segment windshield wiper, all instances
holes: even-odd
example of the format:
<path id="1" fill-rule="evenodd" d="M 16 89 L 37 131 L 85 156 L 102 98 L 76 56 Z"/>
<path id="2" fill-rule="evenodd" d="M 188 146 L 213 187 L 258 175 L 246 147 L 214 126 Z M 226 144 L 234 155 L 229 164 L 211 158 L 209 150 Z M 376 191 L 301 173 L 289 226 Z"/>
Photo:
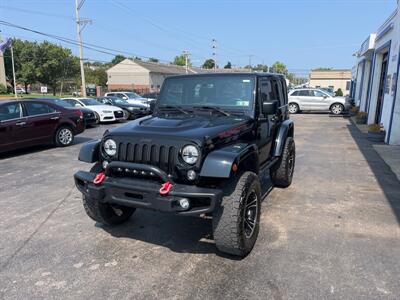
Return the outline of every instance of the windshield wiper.
<path id="1" fill-rule="evenodd" d="M 169 105 L 165 106 L 161 106 L 157 108 L 160 110 L 176 110 L 181 112 L 185 114 L 189 114 L 190 113 L 182 108 L 183 107 L 172 105 Z"/>
<path id="2" fill-rule="evenodd" d="M 194 106 L 194 108 L 208 110 L 212 110 L 220 113 L 226 116 L 230 116 L 231 114 L 228 112 L 218 107 L 210 106 Z"/>

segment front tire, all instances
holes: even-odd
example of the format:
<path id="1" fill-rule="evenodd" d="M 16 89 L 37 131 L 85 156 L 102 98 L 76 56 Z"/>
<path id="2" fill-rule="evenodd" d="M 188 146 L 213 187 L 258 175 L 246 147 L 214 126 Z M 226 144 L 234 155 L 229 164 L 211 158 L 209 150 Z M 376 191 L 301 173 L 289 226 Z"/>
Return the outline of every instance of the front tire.
<path id="1" fill-rule="evenodd" d="M 66 147 L 72 145 L 74 141 L 74 133 L 72 129 L 68 126 L 62 126 L 58 128 L 55 135 L 55 144 L 59 147 Z"/>
<path id="2" fill-rule="evenodd" d="M 111 226 L 121 224 L 127 221 L 137 209 L 118 205 L 112 205 L 108 203 L 103 203 L 95 199 L 83 195 L 83 206 L 87 215 L 93 220 L 100 223 Z M 90 169 L 90 172 L 97 173 L 102 171 L 101 165 L 97 164 Z"/>
<path id="3" fill-rule="evenodd" d="M 227 191 L 220 204 L 213 213 L 213 231 L 216 247 L 222 252 L 242 257 L 246 256 L 251 251 L 255 244 L 259 231 L 261 203 L 261 190 L 258 176 L 252 172 L 245 172 L 238 181 L 232 182 L 231 186 Z"/>
<path id="4" fill-rule="evenodd" d="M 295 163 L 295 143 L 293 137 L 287 137 L 285 143 L 283 150 L 282 155 L 277 165 L 271 169 L 271 177 L 272 181 L 275 186 L 284 188 L 290 186 L 292 181 L 294 171 Z"/>
<path id="5" fill-rule="evenodd" d="M 298 113 L 299 112 L 299 108 L 298 104 L 294 103 L 289 103 L 288 109 L 289 111 L 289 113 L 294 114 Z"/>
<path id="6" fill-rule="evenodd" d="M 332 105 L 330 109 L 331 113 L 335 115 L 339 115 L 344 111 L 344 107 L 343 105 L 339 103 L 336 103 Z"/>

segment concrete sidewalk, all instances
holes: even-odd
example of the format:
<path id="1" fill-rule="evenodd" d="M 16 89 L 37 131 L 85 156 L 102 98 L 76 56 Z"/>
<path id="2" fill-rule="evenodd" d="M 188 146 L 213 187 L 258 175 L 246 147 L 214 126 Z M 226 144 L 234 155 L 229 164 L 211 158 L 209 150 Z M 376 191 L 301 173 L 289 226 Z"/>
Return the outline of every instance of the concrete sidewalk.
<path id="1" fill-rule="evenodd" d="M 400 146 L 394 146 L 381 143 L 377 144 L 371 143 L 373 148 L 389 167 L 399 180 L 400 182 Z M 368 129 L 368 125 L 364 124 L 357 124 L 354 116 L 351 119 L 354 126 L 357 127 L 360 132 L 365 135 L 365 138 L 367 138 Z"/>

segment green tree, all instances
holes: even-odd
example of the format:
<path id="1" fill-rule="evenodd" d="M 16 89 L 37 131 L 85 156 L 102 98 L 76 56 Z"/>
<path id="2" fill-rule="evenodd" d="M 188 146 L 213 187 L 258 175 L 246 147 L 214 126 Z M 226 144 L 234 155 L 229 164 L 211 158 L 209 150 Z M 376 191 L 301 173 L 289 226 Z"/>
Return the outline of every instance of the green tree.
<path id="1" fill-rule="evenodd" d="M 175 57 L 172 63 L 172 64 L 180 66 L 185 66 L 186 63 L 186 59 L 185 55 L 181 54 L 183 55 L 179 55 Z M 189 67 L 191 65 L 190 60 L 191 59 L 188 59 L 188 63 Z"/>
<path id="2" fill-rule="evenodd" d="M 114 65 L 115 65 L 121 62 L 126 59 L 126 57 L 122 55 L 118 55 L 120 54 L 116 55 L 111 61 L 111 64 Z"/>
<path id="3" fill-rule="evenodd" d="M 7 88 L 4 84 L 0 83 L 0 94 L 7 94 Z"/>
<path id="4" fill-rule="evenodd" d="M 149 60 L 147 61 L 157 63 L 159 62 L 159 59 L 155 58 L 151 58 L 153 57 L 149 58 Z"/>
<path id="5" fill-rule="evenodd" d="M 336 91 L 336 96 L 342 97 L 343 96 L 343 92 L 341 88 L 337 88 L 339 89 Z"/>
<path id="6" fill-rule="evenodd" d="M 16 81 L 19 83 L 24 83 L 26 93 L 28 85 L 36 82 L 38 77 L 37 71 L 38 65 L 38 59 L 41 55 L 39 49 L 39 45 L 35 42 L 24 41 L 19 39 L 13 39 L 13 46 L 14 58 Z M 12 70 L 12 66 L 11 53 L 9 48 L 4 52 L 5 62 L 6 76 L 11 82 L 13 77 Z"/>
<path id="7" fill-rule="evenodd" d="M 267 65 L 262 64 L 258 64 L 258 65 L 252 67 L 253 70 L 263 72 L 268 72 L 269 69 Z"/>
<path id="8" fill-rule="evenodd" d="M 108 69 L 104 66 L 101 66 L 97 67 L 85 67 L 85 75 L 87 84 L 94 84 L 98 86 L 106 86 L 107 84 L 107 75 L 106 70 Z"/>
<path id="9" fill-rule="evenodd" d="M 270 71 L 271 73 L 275 73 L 287 75 L 288 73 L 288 71 L 286 65 L 284 63 L 277 61 L 271 66 Z"/>
<path id="10" fill-rule="evenodd" d="M 207 69 L 213 69 L 215 65 L 215 63 L 213 59 L 209 59 L 205 60 L 205 61 L 202 66 L 202 68 Z"/>
<path id="11" fill-rule="evenodd" d="M 231 69 L 232 67 L 231 63 L 229 60 L 226 65 L 225 64 L 224 69 Z"/>
<path id="12" fill-rule="evenodd" d="M 328 71 L 332 70 L 332 68 L 324 67 L 320 67 L 312 70 L 315 71 Z"/>
<path id="13" fill-rule="evenodd" d="M 72 55 L 71 50 L 45 41 L 39 45 L 39 50 L 40 56 L 38 59 L 38 81 L 42 83 L 51 87 L 53 91 L 53 95 L 55 95 L 57 86 L 61 81 L 67 78 L 72 78 L 76 77 L 79 72 L 79 61 L 76 57 Z"/>

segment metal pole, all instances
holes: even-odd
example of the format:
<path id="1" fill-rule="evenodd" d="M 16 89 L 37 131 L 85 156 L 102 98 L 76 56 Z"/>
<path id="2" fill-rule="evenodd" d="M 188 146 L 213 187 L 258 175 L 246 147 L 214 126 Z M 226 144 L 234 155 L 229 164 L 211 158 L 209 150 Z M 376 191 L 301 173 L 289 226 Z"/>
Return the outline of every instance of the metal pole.
<path id="1" fill-rule="evenodd" d="M 13 76 L 13 80 L 14 88 L 15 98 L 18 98 L 17 92 L 16 81 L 15 69 L 14 60 L 13 50 L 13 46 L 11 46 L 10 51 L 11 49 L 11 54 L 12 66 Z"/>
<path id="2" fill-rule="evenodd" d="M 183 51 L 185 58 L 185 66 L 186 74 L 188 74 L 188 56 L 189 54 L 187 50 L 185 50 Z"/>
<path id="3" fill-rule="evenodd" d="M 83 50 L 81 34 L 81 22 L 80 18 L 79 11 L 83 3 L 83 1 L 79 4 L 79 0 L 75 0 L 76 8 L 76 18 L 77 36 L 79 47 L 80 62 L 81 76 L 81 86 L 82 84 L 81 91 L 81 95 L 86 98 L 86 90 L 85 75 L 84 71 L 83 54 Z"/>
<path id="4" fill-rule="evenodd" d="M 213 54 L 212 52 L 214 59 L 214 71 L 216 71 L 217 67 L 218 69 L 217 62 L 217 41 L 216 39 L 212 39 L 213 44 L 212 46 L 213 50 Z"/>

